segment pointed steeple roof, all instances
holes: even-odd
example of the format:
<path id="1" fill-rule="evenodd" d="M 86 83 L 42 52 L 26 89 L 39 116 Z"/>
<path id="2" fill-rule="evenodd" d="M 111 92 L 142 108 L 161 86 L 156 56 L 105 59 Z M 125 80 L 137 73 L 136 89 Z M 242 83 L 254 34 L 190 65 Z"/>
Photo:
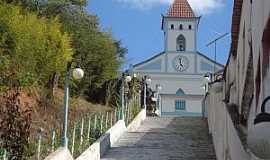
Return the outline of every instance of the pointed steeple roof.
<path id="1" fill-rule="evenodd" d="M 174 2 L 171 6 L 167 14 L 167 17 L 171 17 L 184 18 L 192 18 L 196 17 L 190 5 L 187 0 L 174 0 Z"/>

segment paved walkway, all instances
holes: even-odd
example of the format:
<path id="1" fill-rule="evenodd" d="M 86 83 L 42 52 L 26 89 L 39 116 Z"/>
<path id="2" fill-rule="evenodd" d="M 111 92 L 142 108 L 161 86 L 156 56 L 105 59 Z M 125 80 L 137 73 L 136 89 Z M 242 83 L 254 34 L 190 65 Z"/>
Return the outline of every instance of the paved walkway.
<path id="1" fill-rule="evenodd" d="M 109 151 L 101 160 L 216 160 L 215 155 L 212 143 L 211 138 L 208 134 L 207 126 L 205 121 L 200 118 L 157 118 L 151 117 L 146 120 L 137 132 L 128 132 L 124 134 L 121 138 Z"/>

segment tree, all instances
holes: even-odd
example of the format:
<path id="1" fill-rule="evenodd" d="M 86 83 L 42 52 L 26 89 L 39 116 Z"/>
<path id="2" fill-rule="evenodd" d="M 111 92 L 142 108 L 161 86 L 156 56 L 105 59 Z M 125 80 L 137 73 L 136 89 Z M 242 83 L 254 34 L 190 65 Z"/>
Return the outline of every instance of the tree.
<path id="1" fill-rule="evenodd" d="M 0 82 L 2 87 L 6 87 L 15 85 L 23 87 L 36 85 L 41 86 L 45 86 L 50 76 L 57 72 L 61 72 L 65 70 L 67 62 L 71 60 L 73 52 L 70 46 L 70 37 L 65 33 L 61 33 L 61 25 L 57 19 L 38 18 L 36 14 L 25 12 L 19 7 L 7 4 L 1 4 L 0 9 L 0 74 L 1 80 Z"/>
<path id="2" fill-rule="evenodd" d="M 5 0 L 11 3 L 21 5 L 27 10 L 35 11 L 39 16 L 48 18 L 49 19 L 59 17 L 59 21 L 62 23 L 62 31 L 70 34 L 71 38 L 71 42 L 74 52 L 73 61 L 81 65 L 85 72 L 85 76 L 83 80 L 79 82 L 72 82 L 72 95 L 76 96 L 85 95 L 91 100 L 97 102 L 104 102 L 95 97 L 98 94 L 105 95 L 102 86 L 108 81 L 117 77 L 118 71 L 124 60 L 127 49 L 122 47 L 121 41 L 118 41 L 112 38 L 111 32 L 102 32 L 99 28 L 98 17 L 94 15 L 90 15 L 85 9 L 88 0 L 25 0 L 20 3 L 14 0 Z M 57 82 L 59 75 L 53 74 L 49 79 L 47 85 L 48 90 L 52 90 Z"/>
<path id="3" fill-rule="evenodd" d="M 81 95 L 86 95 L 90 101 L 101 102 L 99 98 L 97 98 L 97 94 L 105 95 L 104 91 L 102 88 L 103 84 L 108 81 L 117 77 L 118 71 L 120 67 L 124 61 L 125 54 L 127 53 L 127 49 L 123 48 L 121 42 L 114 40 L 109 32 L 100 32 L 99 25 L 97 16 L 89 15 L 81 5 L 77 5 L 68 0 L 64 2 L 62 1 L 51 1 L 39 8 L 39 12 L 42 16 L 51 17 L 58 16 L 62 24 L 62 30 L 69 33 L 71 35 L 72 45 L 74 49 L 74 55 L 73 57 L 75 62 L 81 65 L 85 72 L 85 78 L 79 82 L 74 82 L 72 86 L 72 95 L 78 96 Z"/>

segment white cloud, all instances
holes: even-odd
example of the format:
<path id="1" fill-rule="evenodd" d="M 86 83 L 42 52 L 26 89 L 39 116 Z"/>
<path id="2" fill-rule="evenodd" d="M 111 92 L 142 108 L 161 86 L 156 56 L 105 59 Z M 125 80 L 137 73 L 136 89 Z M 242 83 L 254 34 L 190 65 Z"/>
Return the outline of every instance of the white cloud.
<path id="1" fill-rule="evenodd" d="M 225 1 L 226 0 L 188 0 L 191 6 L 198 15 L 209 13 L 218 8 L 222 7 Z M 131 5 L 134 7 L 141 9 L 147 9 L 157 5 L 168 5 L 172 4 L 174 0 L 115 0 L 118 1 L 120 3 L 122 3 L 127 5 Z"/>

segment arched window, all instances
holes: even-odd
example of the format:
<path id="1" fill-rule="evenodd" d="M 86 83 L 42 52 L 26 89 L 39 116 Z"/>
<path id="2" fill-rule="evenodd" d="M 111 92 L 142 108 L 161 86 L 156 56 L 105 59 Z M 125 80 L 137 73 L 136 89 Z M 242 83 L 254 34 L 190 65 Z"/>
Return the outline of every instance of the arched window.
<path id="1" fill-rule="evenodd" d="M 171 25 L 171 29 L 173 30 L 174 29 L 174 25 L 172 23 Z"/>
<path id="2" fill-rule="evenodd" d="M 176 47 L 177 51 L 185 51 L 186 49 L 186 41 L 184 36 L 183 35 L 179 35 L 177 38 L 176 43 L 177 41 L 177 46 Z"/>
<path id="3" fill-rule="evenodd" d="M 184 25 L 180 24 L 179 29 L 182 30 L 183 30 L 183 26 Z"/>

